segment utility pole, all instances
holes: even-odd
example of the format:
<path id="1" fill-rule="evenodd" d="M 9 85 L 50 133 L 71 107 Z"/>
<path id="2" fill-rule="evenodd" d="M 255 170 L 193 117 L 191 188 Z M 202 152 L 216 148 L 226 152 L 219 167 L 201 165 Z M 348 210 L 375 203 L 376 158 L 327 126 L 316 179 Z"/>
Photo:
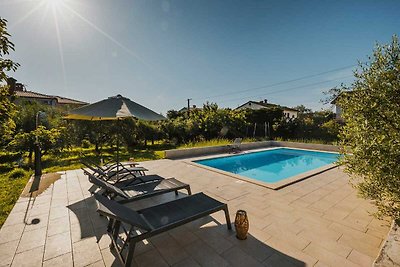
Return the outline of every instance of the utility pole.
<path id="1" fill-rule="evenodd" d="M 188 100 L 188 113 L 190 109 L 190 100 L 193 100 L 190 98 L 186 99 Z"/>
<path id="2" fill-rule="evenodd" d="M 192 99 L 193 98 L 188 98 L 187 101 L 187 113 L 189 117 L 190 107 L 190 102 Z"/>

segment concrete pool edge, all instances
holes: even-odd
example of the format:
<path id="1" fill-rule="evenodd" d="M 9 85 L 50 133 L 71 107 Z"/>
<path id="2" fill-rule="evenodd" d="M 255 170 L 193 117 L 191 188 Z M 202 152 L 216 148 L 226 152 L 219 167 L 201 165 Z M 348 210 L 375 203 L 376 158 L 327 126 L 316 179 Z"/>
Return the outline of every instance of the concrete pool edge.
<path id="1" fill-rule="evenodd" d="M 193 162 L 196 160 L 233 156 L 243 154 L 241 153 L 237 154 L 227 154 L 199 157 L 188 159 L 182 161 L 190 165 L 228 176 L 236 179 L 254 184 L 265 187 L 270 189 L 277 190 L 290 185 L 324 172 L 333 169 L 339 166 L 333 163 L 328 164 L 319 168 L 315 169 L 293 176 L 284 179 L 278 182 L 272 183 L 263 182 L 259 181 L 229 172 L 221 170 Z M 299 148 L 283 147 L 272 147 L 270 148 L 258 149 L 251 151 L 244 151 L 244 153 L 250 153 L 269 150 L 280 148 L 298 149 Z M 319 150 L 319 152 L 333 153 L 330 151 L 323 151 Z M 317 150 L 303 149 L 298 150 L 316 151 Z"/>
<path id="2" fill-rule="evenodd" d="M 267 141 L 262 141 L 246 143 L 241 143 L 240 148 L 244 151 L 259 149 L 263 149 L 275 147 L 285 147 L 299 149 L 314 150 L 328 152 L 339 152 L 339 147 L 335 145 L 322 144 L 308 143 L 292 142 L 286 141 L 276 141 L 271 140 Z M 184 159 L 188 158 L 205 156 L 223 154 L 228 153 L 230 149 L 228 145 L 221 145 L 219 146 L 196 147 L 192 148 L 185 148 L 166 150 L 164 152 L 164 157 L 168 159 Z"/>

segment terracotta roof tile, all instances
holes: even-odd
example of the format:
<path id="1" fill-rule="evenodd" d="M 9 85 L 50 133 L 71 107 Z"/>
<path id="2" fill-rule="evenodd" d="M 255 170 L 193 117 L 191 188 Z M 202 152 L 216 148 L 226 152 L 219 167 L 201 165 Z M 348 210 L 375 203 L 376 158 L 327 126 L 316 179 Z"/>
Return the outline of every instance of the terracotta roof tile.
<path id="1" fill-rule="evenodd" d="M 43 94 L 37 93 L 38 92 L 26 91 L 15 91 L 15 95 L 19 97 L 37 98 L 46 99 L 52 99 L 56 98 L 56 97 Z"/>
<path id="2" fill-rule="evenodd" d="M 48 95 L 35 92 L 31 91 L 15 91 L 15 95 L 19 97 L 28 98 L 50 99 L 56 99 L 59 105 L 60 104 L 76 104 L 83 105 L 88 104 L 88 103 L 81 101 L 68 98 L 59 96 Z"/>

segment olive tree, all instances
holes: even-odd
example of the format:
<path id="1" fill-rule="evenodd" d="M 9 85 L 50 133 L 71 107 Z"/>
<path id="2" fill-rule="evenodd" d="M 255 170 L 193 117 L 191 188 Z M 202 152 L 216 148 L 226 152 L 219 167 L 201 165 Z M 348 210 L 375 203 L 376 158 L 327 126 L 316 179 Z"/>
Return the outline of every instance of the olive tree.
<path id="1" fill-rule="evenodd" d="M 10 148 L 16 151 L 25 151 L 30 152 L 29 158 L 31 162 L 32 151 L 34 150 L 35 142 L 39 142 L 40 152 L 41 156 L 53 151 L 55 153 L 62 151 L 64 145 L 62 140 L 65 134 L 65 127 L 60 127 L 49 129 L 42 125 L 40 125 L 35 129 L 29 132 L 20 132 L 15 135 L 13 139 L 9 144 Z"/>
<path id="2" fill-rule="evenodd" d="M 389 45 L 377 45 L 367 64 L 359 63 L 359 70 L 355 72 L 355 82 L 348 88 L 342 87 L 336 103 L 342 107 L 342 116 L 344 124 L 340 134 L 345 171 L 351 175 L 353 184 L 358 188 L 361 195 L 366 198 L 374 200 L 378 209 L 376 216 L 388 215 L 395 219 L 400 219 L 400 48 L 398 39 L 395 35 Z"/>
<path id="3" fill-rule="evenodd" d="M 57 109 L 57 108 L 35 102 L 23 101 L 16 107 L 16 113 L 13 117 L 16 126 L 15 129 L 15 133 L 10 143 L 8 144 L 9 148 L 17 152 L 27 151 L 29 160 L 31 163 L 36 140 L 36 136 L 41 146 L 41 152 L 44 154 L 50 151 L 58 151 L 68 146 L 68 133 L 65 127 L 65 123 L 62 119 L 63 110 Z M 36 127 L 36 119 L 37 113 L 41 115 L 38 122 L 42 127 Z"/>
<path id="4" fill-rule="evenodd" d="M 15 105 L 12 103 L 11 98 L 12 94 L 6 84 L 7 78 L 6 71 L 15 71 L 19 65 L 19 64 L 5 57 L 9 54 L 10 50 L 14 50 L 14 45 L 9 39 L 10 35 L 7 31 L 7 20 L 0 17 L 0 138 L 0 142 L 4 142 L 4 140 L 10 138 L 11 135 L 15 127 L 15 122 L 11 119 L 15 112 Z"/>

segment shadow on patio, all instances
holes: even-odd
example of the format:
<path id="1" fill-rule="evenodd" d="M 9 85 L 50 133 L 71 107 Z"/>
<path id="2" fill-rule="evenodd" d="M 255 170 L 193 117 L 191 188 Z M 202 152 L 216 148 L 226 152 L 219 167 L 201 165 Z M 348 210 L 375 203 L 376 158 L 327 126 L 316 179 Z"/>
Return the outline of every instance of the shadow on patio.
<path id="1" fill-rule="evenodd" d="M 238 240 L 235 235 L 235 230 L 229 231 L 226 226 L 223 212 L 217 212 L 211 216 L 207 216 L 187 224 L 150 238 L 136 244 L 133 266 L 262 266 L 307 266 L 304 262 L 283 253 L 267 245 L 250 234 L 246 240 Z M 106 266 L 121 266 L 116 251 L 108 248 L 111 241 L 106 232 L 107 224 L 107 219 L 97 214 L 94 197 L 90 197 L 70 205 L 67 207 L 76 215 L 76 220 L 72 221 L 72 234 L 77 239 L 81 240 L 94 237 L 101 251 Z M 173 193 L 168 193 L 155 198 L 132 202 L 126 205 L 138 209 L 170 200 L 175 197 Z M 180 193 L 180 197 L 185 195 Z"/>

